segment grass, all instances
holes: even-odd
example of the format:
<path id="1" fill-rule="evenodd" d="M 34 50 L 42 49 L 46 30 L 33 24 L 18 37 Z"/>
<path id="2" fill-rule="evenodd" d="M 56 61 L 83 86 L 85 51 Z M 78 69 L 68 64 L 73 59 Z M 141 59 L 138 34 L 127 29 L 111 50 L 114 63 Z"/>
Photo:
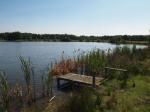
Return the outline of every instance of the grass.
<path id="1" fill-rule="evenodd" d="M 105 103 L 107 103 L 109 98 L 111 97 L 113 93 L 115 93 L 116 101 L 117 102 L 114 106 L 115 110 L 117 112 L 149 112 L 150 96 L 150 83 L 149 85 L 150 77 L 148 76 L 143 76 L 139 75 L 128 79 L 128 87 L 125 89 L 114 89 L 115 91 L 111 93 L 110 97 L 108 94 L 104 95 L 105 101 Z M 112 80 L 112 81 L 106 83 L 109 84 L 104 86 L 105 90 L 111 85 L 112 87 L 116 87 L 117 83 L 116 84 L 116 80 Z M 133 82 L 134 84 L 135 82 L 135 87 L 133 87 Z M 104 91 L 102 91 L 106 93 L 108 92 Z M 133 81 L 134 79 L 134 82 Z"/>
<path id="2" fill-rule="evenodd" d="M 45 107 L 46 109 L 45 105 L 46 107 L 46 103 L 42 101 L 38 103 L 38 102 L 35 103 L 30 106 L 24 106 L 21 111 L 22 112 L 42 112 L 44 109 Z"/>

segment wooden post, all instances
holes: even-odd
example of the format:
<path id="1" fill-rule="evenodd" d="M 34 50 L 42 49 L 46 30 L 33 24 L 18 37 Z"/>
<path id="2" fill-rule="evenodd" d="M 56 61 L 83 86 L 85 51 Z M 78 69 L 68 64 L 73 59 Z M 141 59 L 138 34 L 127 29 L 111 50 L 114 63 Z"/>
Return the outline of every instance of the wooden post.
<path id="1" fill-rule="evenodd" d="M 95 80 L 95 75 L 93 75 L 93 87 L 96 87 Z"/>
<path id="2" fill-rule="evenodd" d="M 103 77 L 107 78 L 107 68 L 105 68 L 105 76 Z"/>
<path id="3" fill-rule="evenodd" d="M 57 89 L 61 88 L 60 87 L 60 80 L 61 79 L 57 78 Z"/>

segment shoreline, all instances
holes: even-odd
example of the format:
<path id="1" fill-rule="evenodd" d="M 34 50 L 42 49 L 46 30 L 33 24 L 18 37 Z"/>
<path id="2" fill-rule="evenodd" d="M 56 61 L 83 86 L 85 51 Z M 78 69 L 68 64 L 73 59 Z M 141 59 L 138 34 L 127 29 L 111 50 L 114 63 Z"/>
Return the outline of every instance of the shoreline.
<path id="1" fill-rule="evenodd" d="M 87 42 L 87 43 L 90 42 L 103 43 L 117 44 L 132 44 L 135 45 L 133 44 L 140 45 L 149 45 L 150 43 L 147 41 L 133 41 L 119 42 L 114 42 L 114 43 L 107 41 L 52 41 L 38 40 L 22 40 L 10 41 L 4 40 L 0 40 L 0 42 L 68 42 L 66 43 L 75 42 L 82 42 L 80 43 L 84 42 L 82 43 Z"/>

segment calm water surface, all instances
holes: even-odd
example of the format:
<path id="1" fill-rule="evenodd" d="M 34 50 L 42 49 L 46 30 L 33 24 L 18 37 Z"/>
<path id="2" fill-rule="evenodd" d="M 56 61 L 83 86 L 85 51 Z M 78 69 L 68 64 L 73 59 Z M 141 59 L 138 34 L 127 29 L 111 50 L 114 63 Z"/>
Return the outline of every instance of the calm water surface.
<path id="1" fill-rule="evenodd" d="M 81 50 L 79 51 L 89 51 L 93 49 L 98 48 L 102 50 L 113 49 L 118 46 L 123 47 L 121 46 L 126 46 L 124 45 L 116 45 L 108 43 L 104 43 L 88 42 L 0 42 L 0 70 L 5 70 L 7 74 L 9 82 L 13 84 L 16 80 L 17 78 L 20 82 L 24 82 L 23 75 L 23 74 L 21 71 L 20 65 L 19 56 L 29 57 L 30 58 L 35 69 L 36 75 L 35 77 L 37 86 L 41 80 L 41 74 L 48 69 L 49 66 L 51 62 L 52 61 L 61 59 L 62 53 L 64 50 L 64 55 L 65 57 L 69 57 L 73 56 L 73 51 L 79 49 Z M 146 46 L 142 46 L 138 45 L 137 48 L 143 48 Z M 133 47 L 133 45 L 126 45 L 127 46 L 129 47 Z"/>

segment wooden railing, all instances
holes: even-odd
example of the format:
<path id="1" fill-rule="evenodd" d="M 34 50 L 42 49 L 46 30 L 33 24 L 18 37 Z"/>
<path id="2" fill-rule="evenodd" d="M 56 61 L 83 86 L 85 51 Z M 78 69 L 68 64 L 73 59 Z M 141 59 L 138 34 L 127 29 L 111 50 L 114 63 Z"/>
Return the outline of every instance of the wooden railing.
<path id="1" fill-rule="evenodd" d="M 115 68 L 109 67 L 105 67 L 105 78 L 109 77 L 108 76 L 108 70 L 119 71 L 124 72 L 125 76 L 127 74 L 127 70 L 125 69 Z"/>

